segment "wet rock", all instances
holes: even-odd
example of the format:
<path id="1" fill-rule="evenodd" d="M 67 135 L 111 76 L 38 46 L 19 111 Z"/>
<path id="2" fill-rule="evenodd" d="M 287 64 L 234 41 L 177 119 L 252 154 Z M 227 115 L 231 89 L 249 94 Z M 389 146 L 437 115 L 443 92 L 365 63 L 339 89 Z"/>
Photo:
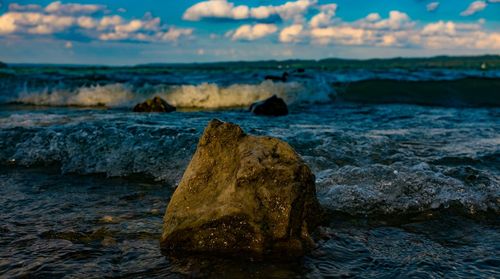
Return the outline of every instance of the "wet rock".
<path id="1" fill-rule="evenodd" d="M 258 102 L 252 104 L 249 109 L 251 112 L 257 115 L 276 116 L 282 116 L 288 114 L 288 108 L 284 100 L 280 98 L 275 95 L 265 100 Z"/>
<path id="2" fill-rule="evenodd" d="M 161 98 L 156 96 L 152 99 L 149 99 L 142 103 L 136 105 L 133 109 L 134 112 L 171 112 L 176 110 L 176 108 L 168 103 L 164 100 Z"/>
<path id="3" fill-rule="evenodd" d="M 7 66 L 8 65 L 0 61 L 0 68 L 6 68 Z"/>
<path id="4" fill-rule="evenodd" d="M 285 72 L 281 75 L 283 76 L 266 75 L 264 79 L 278 82 L 286 82 L 288 80 L 289 74 L 286 72 Z"/>
<path id="5" fill-rule="evenodd" d="M 242 255 L 250 257 L 273 256 L 300 256 L 314 245 L 309 235 L 319 220 L 320 207 L 316 197 L 314 176 L 308 167 L 288 144 L 278 139 L 269 137 L 256 137 L 245 134 L 239 126 L 213 119 L 203 133 L 193 157 L 169 203 L 164 219 L 164 226 L 161 241 L 162 250 L 167 253 L 190 252 Z"/>

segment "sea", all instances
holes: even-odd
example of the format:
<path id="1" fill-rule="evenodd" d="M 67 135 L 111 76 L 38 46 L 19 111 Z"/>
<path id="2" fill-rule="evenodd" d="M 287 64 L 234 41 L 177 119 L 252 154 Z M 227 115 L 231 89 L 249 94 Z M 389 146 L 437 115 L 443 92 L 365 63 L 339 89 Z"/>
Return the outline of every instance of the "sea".
<path id="1" fill-rule="evenodd" d="M 0 278 L 484 278 L 500 278 L 500 69 L 422 67 L 418 68 L 300 68 L 274 62 L 250 67 L 191 65 L 150 65 L 130 67 L 43 65 L 11 65 L 0 72 Z M 272 136 L 288 142 L 315 173 L 318 200 L 327 213 L 326 222 L 313 234 L 317 246 L 302 258 L 292 261 L 239 259 L 199 255 L 176 257 L 162 254 L 159 243 L 165 209 L 195 150 L 199 138 L 208 122 L 214 118 L 240 125 L 247 134 Z M 289 106 L 289 115 L 280 117 L 255 116 L 247 110 L 249 105 L 273 95 L 283 98 Z M 173 113 L 133 113 L 133 105 L 157 95 L 178 108 Z M 289 73 L 287 81 L 265 80 L 266 75 L 281 76 L 285 71 Z"/>

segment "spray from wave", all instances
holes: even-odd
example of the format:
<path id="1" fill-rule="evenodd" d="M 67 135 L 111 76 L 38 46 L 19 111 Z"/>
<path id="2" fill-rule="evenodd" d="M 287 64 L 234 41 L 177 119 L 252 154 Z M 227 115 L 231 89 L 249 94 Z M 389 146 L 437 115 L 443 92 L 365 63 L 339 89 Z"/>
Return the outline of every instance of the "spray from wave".
<path id="1" fill-rule="evenodd" d="M 101 106 L 114 108 L 125 107 L 130 107 L 137 103 L 154 96 L 162 97 L 168 102 L 179 108 L 219 109 L 223 108 L 246 107 L 257 101 L 276 95 L 282 98 L 289 104 L 300 102 L 327 102 L 329 91 L 326 82 L 311 82 L 307 83 L 293 82 L 284 83 L 280 82 L 265 81 L 259 84 L 234 84 L 226 87 L 211 83 L 202 83 L 198 85 L 152 86 L 146 85 L 137 89 L 127 84 L 118 83 L 106 85 L 99 85 L 76 88 L 77 89 L 58 88 L 54 89 L 44 88 L 40 90 L 29 90 L 25 88 L 14 101 L 15 103 L 45 106 L 80 106 L 84 107 Z"/>

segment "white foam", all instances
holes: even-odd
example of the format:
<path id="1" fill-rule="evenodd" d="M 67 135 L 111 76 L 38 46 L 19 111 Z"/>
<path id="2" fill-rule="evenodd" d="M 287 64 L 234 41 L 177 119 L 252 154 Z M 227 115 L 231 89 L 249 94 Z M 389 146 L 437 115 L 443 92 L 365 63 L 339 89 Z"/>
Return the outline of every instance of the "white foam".
<path id="1" fill-rule="evenodd" d="M 196 86 L 186 85 L 175 87 L 169 92 L 161 95 L 168 102 L 177 107 L 198 108 L 211 108 L 246 107 L 257 101 L 271 97 L 272 95 L 276 95 L 282 98 L 288 103 L 292 103 L 297 100 L 297 96 L 304 92 L 305 88 L 300 83 L 274 83 L 270 81 L 266 81 L 256 85 L 240 84 L 235 84 L 228 87 L 221 87 L 215 84 L 204 83 Z"/>
<path id="2" fill-rule="evenodd" d="M 102 86 L 81 87 L 75 90 L 61 89 L 48 89 L 33 91 L 23 90 L 15 101 L 26 104 L 52 106 L 95 106 L 118 107 L 130 107 L 137 103 L 154 96 L 160 96 L 176 107 L 183 108 L 203 108 L 210 109 L 240 107 L 247 107 L 253 103 L 276 95 L 282 98 L 289 104 L 299 101 L 316 102 L 324 102 L 328 100 L 327 84 L 319 82 L 311 82 L 307 84 L 296 82 L 283 83 L 279 82 L 265 81 L 259 84 L 235 84 L 225 87 L 210 83 L 204 83 L 197 85 L 164 86 L 139 88 L 134 90 L 129 86 L 122 84 L 114 84 Z"/>
<path id="3" fill-rule="evenodd" d="M 50 91 L 46 89 L 39 91 L 23 91 L 15 101 L 26 104 L 52 106 L 101 106 L 116 107 L 125 106 L 131 103 L 136 97 L 127 86 L 120 84 L 110 84 L 112 85 L 83 87 L 73 91 L 65 89 L 58 89 Z"/>

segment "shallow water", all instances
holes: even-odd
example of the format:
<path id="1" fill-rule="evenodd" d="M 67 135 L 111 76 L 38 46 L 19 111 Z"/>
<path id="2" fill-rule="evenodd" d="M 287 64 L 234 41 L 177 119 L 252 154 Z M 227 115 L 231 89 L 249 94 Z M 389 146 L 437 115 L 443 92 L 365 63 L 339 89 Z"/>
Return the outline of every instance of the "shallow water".
<path id="1" fill-rule="evenodd" d="M 102 91 L 96 84 L 69 86 L 68 77 L 51 76 L 62 79 L 63 87 L 74 89 L 61 93 L 32 91 L 39 100 L 49 100 L 48 106 L 4 103 L 0 107 L 0 214 L 0 277 L 74 278 L 123 277 L 135 278 L 168 277 L 256 278 L 342 277 L 383 278 L 500 277 L 500 134 L 500 108 L 431 107 L 408 104 L 353 104 L 328 101 L 313 103 L 304 100 L 320 101 L 316 96 L 328 96 L 331 91 L 313 95 L 301 90 L 314 82 L 299 80 L 294 84 L 257 83 L 238 86 L 221 94 L 209 84 L 230 88 L 230 79 L 223 74 L 191 73 L 191 80 L 207 81 L 206 90 L 195 82 L 187 85 L 194 86 L 177 92 L 183 99 L 205 104 L 204 111 L 183 109 L 170 114 L 137 114 L 130 112 L 129 99 L 121 105 L 104 107 L 71 107 L 67 100 L 117 100 L 129 93 L 122 89 Z M 315 233 L 316 249 L 296 262 L 257 262 L 218 258 L 170 258 L 162 255 L 158 245 L 164 210 L 196 147 L 197 141 L 207 123 L 214 118 L 237 123 L 249 134 L 274 136 L 289 142 L 315 172 L 318 200 L 329 213 L 328 221 Z M 241 109 L 210 110 L 208 104 L 220 104 L 221 96 L 238 93 L 243 89 L 244 103 L 275 93 L 290 96 L 290 115 L 276 118 L 256 117 Z M 17 100 L 23 97 L 6 84 L 0 100 Z M 208 102 L 195 99 L 208 94 L 221 95 Z M 244 72 L 237 74 L 249 80 L 255 73 Z M 98 99 L 86 88 L 98 88 Z M 112 78 L 113 85 L 121 75 L 118 71 Z M 156 78 L 147 73 L 150 82 Z"/>
<path id="2" fill-rule="evenodd" d="M 1 228 L 0 273 L 7 277 L 27 276 L 44 277 L 115 277 L 211 276 L 242 277 L 246 276 L 283 278 L 298 277 L 429 277 L 456 276 L 493 278 L 499 276 L 500 226 L 498 218 L 500 199 L 500 165 L 498 160 L 500 137 L 499 110 L 494 108 L 459 109 L 423 107 L 408 105 L 327 105 L 294 107 L 290 116 L 281 118 L 257 118 L 242 110 L 203 112 L 177 112 L 169 114 L 134 114 L 126 111 L 61 108 L 23 109 L 8 107 L 2 110 L 0 121 L 2 167 L 0 193 L 2 223 Z M 252 263 L 209 258 L 170 259 L 161 255 L 158 241 L 161 231 L 163 213 L 173 189 L 194 151 L 197 140 L 207 122 L 214 117 L 240 124 L 248 133 L 276 136 L 289 142 L 312 168 L 317 177 L 318 196 L 322 205 L 331 211 L 330 223 L 316 237 L 318 247 L 298 263 Z"/>

